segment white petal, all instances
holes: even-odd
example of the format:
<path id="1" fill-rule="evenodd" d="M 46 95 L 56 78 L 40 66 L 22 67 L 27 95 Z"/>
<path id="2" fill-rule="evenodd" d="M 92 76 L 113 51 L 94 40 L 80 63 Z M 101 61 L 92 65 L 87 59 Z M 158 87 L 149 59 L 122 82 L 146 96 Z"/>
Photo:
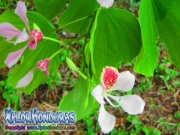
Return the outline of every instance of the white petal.
<path id="1" fill-rule="evenodd" d="M 14 44 L 15 45 L 22 42 L 27 41 L 29 39 L 29 35 L 27 33 L 25 27 L 23 30 L 16 40 Z"/>
<path id="2" fill-rule="evenodd" d="M 110 114 L 105 110 L 104 105 L 101 105 L 100 110 L 99 117 L 98 118 L 98 122 L 100 126 L 103 133 L 106 134 L 110 132 L 114 127 L 116 122 L 116 118 L 111 114 Z"/>
<path id="3" fill-rule="evenodd" d="M 97 1 L 101 6 L 102 7 L 108 8 L 112 6 L 114 2 L 114 0 L 97 0 Z"/>
<path id="4" fill-rule="evenodd" d="M 98 85 L 92 90 L 91 94 L 97 101 L 99 104 L 105 104 L 104 100 L 103 99 L 103 94 L 102 96 L 103 92 L 104 89 L 102 85 Z"/>
<path id="5" fill-rule="evenodd" d="M 132 115 L 136 115 L 142 113 L 144 109 L 145 103 L 142 99 L 142 98 L 137 95 L 128 95 L 126 96 L 122 96 L 120 102 L 119 100 L 119 105 L 121 106 L 123 110 L 127 112 L 128 114 Z"/>
<path id="6" fill-rule="evenodd" d="M 25 87 L 32 81 L 33 77 L 33 70 L 29 71 L 21 80 L 19 80 L 16 86 L 16 88 L 20 88 Z"/>
<path id="7" fill-rule="evenodd" d="M 128 91 L 132 89 L 134 85 L 135 81 L 135 76 L 128 71 L 124 71 L 124 72 L 119 73 L 118 78 L 118 80 L 111 89 L 112 90 L 119 90 Z"/>

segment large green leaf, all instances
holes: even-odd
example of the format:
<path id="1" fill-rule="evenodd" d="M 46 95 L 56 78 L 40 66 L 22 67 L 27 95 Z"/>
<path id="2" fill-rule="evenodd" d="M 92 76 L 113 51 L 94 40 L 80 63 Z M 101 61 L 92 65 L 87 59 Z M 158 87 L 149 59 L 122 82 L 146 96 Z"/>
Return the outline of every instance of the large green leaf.
<path id="1" fill-rule="evenodd" d="M 176 66 L 180 68 L 180 45 L 179 47 L 180 39 L 180 0 L 152 0 L 154 12 L 156 22 L 158 31 L 159 34 L 161 39 L 164 41 L 166 49 L 167 49 L 168 53 L 169 56 L 171 60 Z"/>
<path id="2" fill-rule="evenodd" d="M 67 0 L 34 0 L 35 4 L 38 9 L 38 11 L 48 19 L 51 20 L 49 19 L 53 19 L 53 17 L 55 17 L 65 6 L 67 2 Z"/>
<path id="3" fill-rule="evenodd" d="M 10 77 L 10 84 L 15 88 L 16 85 L 19 80 L 25 76 L 28 72 L 34 68 L 36 68 L 36 65 L 39 60 L 44 59 L 49 57 L 55 52 L 59 49 L 59 44 L 55 43 L 51 41 L 45 41 L 43 40 L 38 42 L 37 48 L 34 50 L 29 50 L 29 48 L 27 48 L 23 55 L 23 60 L 20 65 L 16 65 L 12 72 L 11 76 Z M 39 14 L 34 12 L 28 12 L 27 14 L 30 24 L 32 30 L 32 24 L 34 23 L 39 26 L 44 35 L 50 37 L 57 38 L 55 33 L 53 32 L 53 28 L 45 18 Z M 29 94 L 42 83 L 47 79 L 44 75 L 42 71 L 36 69 L 34 73 L 34 77 L 32 82 L 26 87 L 24 88 L 19 89 L 27 94 Z M 1 37 L 0 42 L 0 47 L 0 51 L 2 54 L 1 60 L 0 60 L 3 64 L 0 65 L 0 67 L 4 67 L 4 62 L 5 59 L 10 52 L 20 49 L 22 47 L 27 44 L 27 41 L 25 45 L 25 43 L 19 44 L 15 46 L 12 44 L 6 43 Z M 14 11 L 8 11 L 0 16 L 0 21 L 10 22 L 17 27 L 22 30 L 25 24 L 19 25 L 18 22 L 22 23 L 17 19 L 19 19 L 14 13 Z M 58 57 L 54 57 L 51 61 L 49 66 L 49 70 L 50 74 L 56 70 L 58 69 Z M 15 18 L 14 23 L 11 19 L 11 16 L 14 20 Z M 7 19 L 1 19 L 2 17 Z"/>
<path id="4" fill-rule="evenodd" d="M 152 76 L 158 60 L 158 54 L 157 49 L 155 46 L 157 36 L 156 31 L 157 28 L 158 32 L 158 33 L 160 37 L 164 42 L 169 56 L 171 60 L 176 66 L 180 68 L 180 48 L 178 45 L 180 41 L 180 11 L 179 6 L 180 8 L 180 1 L 178 0 L 171 0 L 173 1 L 165 0 L 143 0 L 141 1 L 140 12 L 140 22 L 141 26 L 143 43 L 143 47 L 140 53 L 137 58 L 134 69 L 137 72 L 148 76 Z"/>
<path id="5" fill-rule="evenodd" d="M 143 46 L 136 60 L 134 68 L 134 71 L 144 75 L 151 76 L 152 76 L 156 67 L 158 60 L 158 53 L 156 45 L 157 37 L 157 32 L 154 15 L 151 0 L 142 0 L 141 2 L 139 14 L 139 18 L 141 29 Z"/>
<path id="6" fill-rule="evenodd" d="M 88 33 L 92 24 L 93 18 L 93 14 L 97 8 L 98 5 L 96 0 L 71 0 L 69 6 L 65 11 L 60 17 L 59 22 L 59 27 L 69 31 L 71 32 L 78 33 Z"/>
<path id="7" fill-rule="evenodd" d="M 117 67 L 120 61 L 130 61 L 137 56 L 140 50 L 141 46 L 141 36 L 140 27 L 138 22 L 136 18 L 129 12 L 124 10 L 118 9 L 112 9 L 114 8 L 107 9 L 103 8 L 99 8 L 96 17 L 93 28 L 91 34 L 90 42 L 90 46 L 92 65 L 92 69 L 94 76 L 94 81 L 98 83 L 100 79 L 100 74 L 102 71 L 103 67 L 108 66 L 112 66 Z"/>
<path id="8" fill-rule="evenodd" d="M 77 121 L 83 118 L 89 114 L 92 110 L 94 108 L 95 102 L 95 101 L 91 95 L 90 92 L 92 88 L 92 87 L 89 80 L 85 80 L 82 78 L 80 78 L 74 87 L 74 89 L 67 95 L 61 100 L 59 105 L 58 110 L 61 111 L 67 112 L 72 111 L 76 113 L 76 121 Z"/>

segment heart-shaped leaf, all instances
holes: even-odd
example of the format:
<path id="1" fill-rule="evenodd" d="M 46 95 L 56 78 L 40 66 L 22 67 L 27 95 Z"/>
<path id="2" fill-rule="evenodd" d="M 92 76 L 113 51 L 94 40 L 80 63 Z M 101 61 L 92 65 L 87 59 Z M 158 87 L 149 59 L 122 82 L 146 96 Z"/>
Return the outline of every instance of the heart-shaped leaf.
<path id="1" fill-rule="evenodd" d="M 60 17 L 59 22 L 59 27 L 69 31 L 71 32 L 78 33 L 88 33 L 91 27 L 93 19 L 93 14 L 97 8 L 98 5 L 96 0 L 71 0 L 69 6 Z"/>
<path id="2" fill-rule="evenodd" d="M 34 2 L 36 6 L 38 9 L 39 13 L 40 13 L 46 17 L 46 18 L 50 20 L 54 18 L 65 6 L 67 2 L 67 0 L 46 0 L 48 1 L 40 0 L 34 0 Z"/>
<path id="3" fill-rule="evenodd" d="M 170 0 L 172 1 L 166 0 L 152 0 L 154 13 L 155 18 L 158 31 L 159 34 L 161 39 L 164 41 L 166 49 L 167 49 L 168 53 L 169 56 L 173 64 L 180 68 L 180 46 L 179 48 L 180 38 L 180 1 L 178 0 Z"/>
<path id="4" fill-rule="evenodd" d="M 96 17 L 93 28 L 91 33 L 90 44 L 91 57 L 92 69 L 94 75 L 93 80 L 97 83 L 99 83 L 100 79 L 100 75 L 104 66 L 112 66 L 117 67 L 120 61 L 130 61 L 137 56 L 140 50 L 141 46 L 141 36 L 140 27 L 138 22 L 136 18 L 132 14 L 127 11 L 120 9 L 115 9 L 111 8 L 107 9 L 103 8 L 99 8 Z"/>

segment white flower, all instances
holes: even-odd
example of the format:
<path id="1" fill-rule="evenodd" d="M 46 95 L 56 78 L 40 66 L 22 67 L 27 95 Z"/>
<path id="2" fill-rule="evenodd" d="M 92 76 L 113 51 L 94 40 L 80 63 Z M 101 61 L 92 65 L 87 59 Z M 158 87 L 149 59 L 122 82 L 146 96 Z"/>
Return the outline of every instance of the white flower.
<path id="1" fill-rule="evenodd" d="M 112 6 L 114 2 L 114 0 L 97 0 L 97 1 L 101 6 L 102 7 L 108 8 Z"/>
<path id="2" fill-rule="evenodd" d="M 108 133 L 114 128 L 115 122 L 116 120 L 114 116 L 110 114 L 104 109 L 104 103 L 105 105 L 104 97 L 108 103 L 114 107 L 119 107 L 120 105 L 122 109 L 126 112 L 131 115 L 134 115 L 142 113 L 144 109 L 145 103 L 142 99 L 142 98 L 137 95 L 117 96 L 113 96 L 109 94 L 108 93 L 108 92 L 116 90 L 121 90 L 126 92 L 132 89 L 134 85 L 135 80 L 135 76 L 128 71 L 126 71 L 119 73 L 118 70 L 112 67 L 105 67 L 101 75 L 101 82 L 102 84 L 97 85 L 93 90 L 91 93 L 100 105 L 101 105 L 100 110 L 98 121 L 100 126 L 103 133 Z M 117 102 L 118 104 L 116 105 L 111 102 L 111 100 L 113 100 Z"/>

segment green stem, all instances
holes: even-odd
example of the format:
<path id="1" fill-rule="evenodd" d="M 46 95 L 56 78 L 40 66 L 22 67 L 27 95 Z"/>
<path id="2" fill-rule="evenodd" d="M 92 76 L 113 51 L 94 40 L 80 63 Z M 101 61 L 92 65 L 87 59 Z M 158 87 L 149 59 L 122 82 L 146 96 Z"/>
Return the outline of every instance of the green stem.
<path id="1" fill-rule="evenodd" d="M 87 76 L 82 73 L 81 71 L 77 70 L 76 71 L 79 75 L 85 79 L 87 79 Z"/>
<path id="2" fill-rule="evenodd" d="M 53 38 L 43 36 L 43 39 L 48 40 L 59 43 L 60 44 L 68 44 L 64 42 Z"/>
<path id="3" fill-rule="evenodd" d="M 18 110 L 20 98 L 21 92 L 22 91 L 18 91 L 17 95 L 18 97 L 17 101 L 15 102 L 14 109 L 16 112 Z"/>
<path id="4" fill-rule="evenodd" d="M 61 49 L 59 50 L 53 54 L 50 58 L 51 59 L 55 57 L 55 56 L 63 51 L 63 49 Z"/>

